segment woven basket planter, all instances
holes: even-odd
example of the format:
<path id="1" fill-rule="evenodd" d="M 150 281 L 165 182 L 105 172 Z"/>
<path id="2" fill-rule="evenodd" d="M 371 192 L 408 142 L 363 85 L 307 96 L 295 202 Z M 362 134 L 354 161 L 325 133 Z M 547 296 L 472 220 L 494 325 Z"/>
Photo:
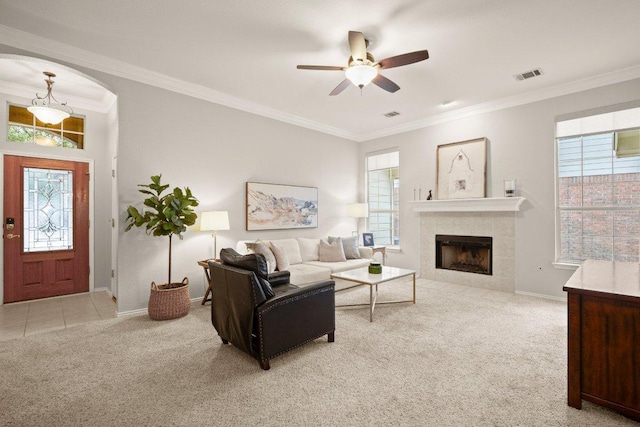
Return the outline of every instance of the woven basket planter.
<path id="1" fill-rule="evenodd" d="M 189 283 L 188 278 L 185 277 L 181 283 L 173 283 L 157 285 L 153 281 L 151 285 L 151 290 L 148 307 L 148 312 L 151 319 L 156 320 L 165 320 L 178 318 L 188 314 L 190 308 L 191 300 L 190 302 Z"/>

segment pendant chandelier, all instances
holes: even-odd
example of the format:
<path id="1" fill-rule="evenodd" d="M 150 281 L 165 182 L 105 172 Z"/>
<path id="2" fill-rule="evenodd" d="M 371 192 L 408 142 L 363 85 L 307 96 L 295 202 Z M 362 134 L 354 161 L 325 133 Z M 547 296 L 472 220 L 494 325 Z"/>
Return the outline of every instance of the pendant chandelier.
<path id="1" fill-rule="evenodd" d="M 36 97 L 32 101 L 32 106 L 27 108 L 37 119 L 46 124 L 57 124 L 61 122 L 72 114 L 73 110 L 64 103 L 60 103 L 52 94 L 52 87 L 55 82 L 51 79 L 56 76 L 55 74 L 47 71 L 43 72 L 43 74 L 48 77 L 44 80 L 47 84 L 47 93 L 44 97 L 36 93 Z"/>

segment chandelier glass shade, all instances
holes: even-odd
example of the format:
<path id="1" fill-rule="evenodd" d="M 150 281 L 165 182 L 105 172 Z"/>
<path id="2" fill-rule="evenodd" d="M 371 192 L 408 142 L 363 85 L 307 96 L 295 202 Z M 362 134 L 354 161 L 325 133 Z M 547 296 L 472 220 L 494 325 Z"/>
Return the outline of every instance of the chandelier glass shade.
<path id="1" fill-rule="evenodd" d="M 26 109 L 33 114 L 40 121 L 47 124 L 57 124 L 61 122 L 72 114 L 73 110 L 64 103 L 59 103 L 52 94 L 52 87 L 54 83 L 52 79 L 56 75 L 46 71 L 42 73 L 48 77 L 44 80 L 47 84 L 47 94 L 43 96 L 36 94 L 36 97 L 32 101 L 32 105 Z"/>
<path id="2" fill-rule="evenodd" d="M 345 73 L 346 77 L 355 85 L 360 88 L 362 88 L 367 85 L 376 77 L 378 73 L 377 68 L 370 65 L 355 65 L 348 68 Z"/>

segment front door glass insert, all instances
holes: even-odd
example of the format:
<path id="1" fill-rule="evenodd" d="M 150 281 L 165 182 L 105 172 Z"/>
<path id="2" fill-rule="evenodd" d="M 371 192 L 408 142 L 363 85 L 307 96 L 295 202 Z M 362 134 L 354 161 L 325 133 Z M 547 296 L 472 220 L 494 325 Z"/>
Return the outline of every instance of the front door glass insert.
<path id="1" fill-rule="evenodd" d="M 37 252 L 73 249 L 73 171 L 32 168 L 24 168 L 24 252 Z"/>

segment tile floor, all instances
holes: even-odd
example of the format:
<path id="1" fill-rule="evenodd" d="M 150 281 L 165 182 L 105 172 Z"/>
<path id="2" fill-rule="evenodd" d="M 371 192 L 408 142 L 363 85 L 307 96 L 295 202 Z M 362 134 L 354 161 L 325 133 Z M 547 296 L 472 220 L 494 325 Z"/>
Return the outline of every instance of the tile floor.
<path id="1" fill-rule="evenodd" d="M 51 298 L 20 303 L 0 305 L 0 341 L 60 329 L 87 322 L 116 317 L 116 305 L 106 291 L 97 292 Z"/>

